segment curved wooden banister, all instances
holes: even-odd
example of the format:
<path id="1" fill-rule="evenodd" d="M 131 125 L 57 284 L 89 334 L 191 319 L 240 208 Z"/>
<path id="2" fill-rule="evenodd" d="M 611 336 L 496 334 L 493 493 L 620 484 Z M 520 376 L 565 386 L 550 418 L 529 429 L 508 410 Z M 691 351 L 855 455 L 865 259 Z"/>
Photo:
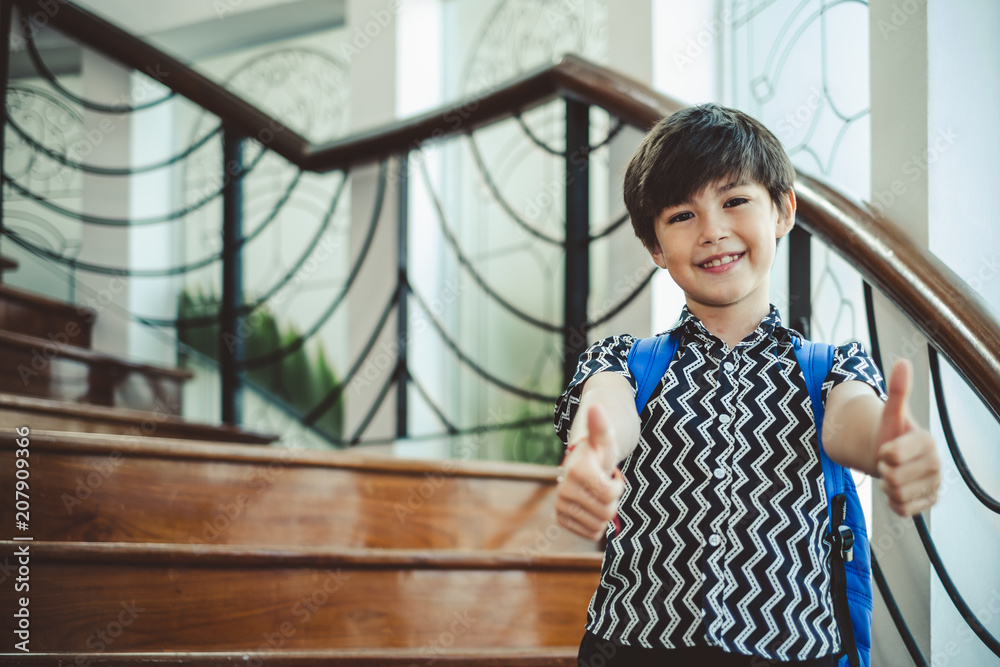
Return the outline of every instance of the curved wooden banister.
<path id="1" fill-rule="evenodd" d="M 423 142 L 470 131 L 563 96 L 601 107 L 629 124 L 645 129 L 685 105 L 632 79 L 570 55 L 487 92 L 418 116 L 321 145 L 314 145 L 274 119 L 172 57 L 98 17 L 66 2 L 49 18 L 52 25 L 82 43 L 137 70 L 157 74 L 163 84 L 216 115 L 228 127 L 260 141 L 301 169 L 322 172 L 368 162 L 416 148 Z M 799 172 L 796 189 L 800 223 L 857 268 L 865 280 L 880 289 L 902 310 L 924 336 L 950 360 L 997 419 L 1000 420 L 1000 326 L 975 294 L 958 276 L 891 222 L 872 213 L 816 179 Z M 26 12 L 46 11 L 37 0 L 15 0 Z"/>
<path id="2" fill-rule="evenodd" d="M 258 140 L 296 166 L 309 171 L 324 172 L 370 162 L 413 149 L 426 141 L 469 132 L 545 103 L 562 95 L 606 108 L 624 121 L 642 127 L 649 127 L 659 116 L 650 115 L 651 106 L 672 112 L 682 108 L 683 104 L 653 91 L 634 80 L 568 54 L 553 64 L 538 68 L 486 92 L 472 96 L 423 114 L 322 144 L 313 144 L 277 120 L 175 58 L 98 16 L 69 2 L 59 2 L 57 11 L 45 10 L 50 5 L 40 0 L 14 0 L 24 13 L 46 13 L 52 26 L 86 46 L 138 71 L 148 74 L 165 86 L 219 117 L 224 125 L 248 137 Z"/>
<path id="3" fill-rule="evenodd" d="M 901 227 L 874 213 L 814 177 L 798 173 L 796 191 L 801 223 L 847 261 L 871 284 L 879 289 L 935 347 L 947 357 L 996 418 L 1000 421 L 1000 326 L 981 299 L 958 275 L 927 249 L 920 246 Z"/>

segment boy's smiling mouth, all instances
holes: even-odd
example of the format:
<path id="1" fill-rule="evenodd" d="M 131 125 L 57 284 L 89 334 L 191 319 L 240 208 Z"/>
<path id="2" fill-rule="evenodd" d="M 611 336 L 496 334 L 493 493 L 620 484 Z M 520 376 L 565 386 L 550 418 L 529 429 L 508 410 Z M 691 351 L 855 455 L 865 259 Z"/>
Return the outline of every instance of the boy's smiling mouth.
<path id="1" fill-rule="evenodd" d="M 742 258 L 745 254 L 745 252 L 741 252 L 739 253 L 731 253 L 714 256 L 701 263 L 697 264 L 698 267 L 704 269 L 711 269 L 716 268 L 730 264 Z"/>

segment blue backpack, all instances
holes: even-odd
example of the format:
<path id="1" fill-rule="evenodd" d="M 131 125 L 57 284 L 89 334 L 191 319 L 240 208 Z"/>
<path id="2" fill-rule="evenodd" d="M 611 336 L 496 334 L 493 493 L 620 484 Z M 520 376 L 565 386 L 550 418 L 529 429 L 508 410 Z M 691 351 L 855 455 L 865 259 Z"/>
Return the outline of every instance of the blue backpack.
<path id="1" fill-rule="evenodd" d="M 826 493 L 829 503 L 830 533 L 824 538 L 831 546 L 832 597 L 842 645 L 838 667 L 869 667 L 873 600 L 872 596 L 869 541 L 864 516 L 850 470 L 831 461 L 824 452 L 820 440 L 820 455 Z M 636 410 L 641 413 L 677 351 L 679 337 L 674 333 L 638 340 L 628 355 L 628 366 L 637 383 Z M 794 341 L 795 354 L 804 374 L 813 409 L 818 439 L 822 431 L 824 408 L 821 398 L 822 384 L 833 366 L 834 348 L 830 345 L 815 343 L 796 337 Z"/>

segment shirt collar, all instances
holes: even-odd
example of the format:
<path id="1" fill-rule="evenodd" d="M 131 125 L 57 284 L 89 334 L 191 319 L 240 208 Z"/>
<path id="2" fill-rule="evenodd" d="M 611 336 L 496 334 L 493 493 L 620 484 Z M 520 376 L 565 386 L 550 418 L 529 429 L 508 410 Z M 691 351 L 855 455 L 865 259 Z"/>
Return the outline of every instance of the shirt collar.
<path id="1" fill-rule="evenodd" d="M 783 341 L 790 341 L 792 336 L 802 336 L 795 331 L 783 327 L 778 309 L 772 303 L 768 313 L 753 331 L 739 343 L 736 347 L 752 347 L 764 339 L 773 337 Z M 700 319 L 691 313 L 686 305 L 682 309 L 677 323 L 669 331 L 677 331 L 682 334 L 701 341 L 713 350 L 716 346 L 724 348 L 726 344 L 718 338 L 707 329 Z"/>

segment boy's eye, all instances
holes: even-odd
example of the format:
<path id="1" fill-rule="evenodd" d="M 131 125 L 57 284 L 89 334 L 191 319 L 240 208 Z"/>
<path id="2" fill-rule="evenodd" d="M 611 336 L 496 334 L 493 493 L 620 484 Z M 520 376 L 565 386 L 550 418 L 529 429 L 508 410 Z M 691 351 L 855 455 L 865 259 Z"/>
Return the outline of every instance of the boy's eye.
<path id="1" fill-rule="evenodd" d="M 692 218 L 692 213 L 688 212 L 683 212 L 675 215 L 668 219 L 668 224 L 679 222 Z"/>
<path id="2" fill-rule="evenodd" d="M 737 197 L 732 199 L 731 199 L 724 204 L 724 208 L 738 206 L 746 203 L 749 201 L 748 198 L 742 197 Z"/>

